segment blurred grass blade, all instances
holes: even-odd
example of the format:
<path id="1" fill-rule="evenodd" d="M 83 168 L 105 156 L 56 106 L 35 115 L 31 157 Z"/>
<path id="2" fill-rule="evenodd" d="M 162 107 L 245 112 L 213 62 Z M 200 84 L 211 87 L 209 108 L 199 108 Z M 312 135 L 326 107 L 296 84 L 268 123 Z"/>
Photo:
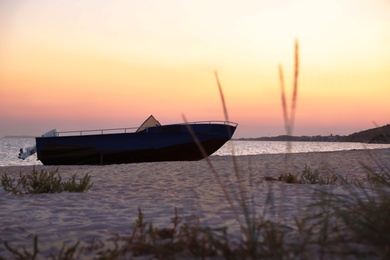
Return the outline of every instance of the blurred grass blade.
<path id="1" fill-rule="evenodd" d="M 238 212 L 237 211 L 222 180 L 218 172 L 215 168 L 208 156 L 203 147 L 192 128 L 191 127 L 188 123 L 188 121 L 185 116 L 186 115 L 182 115 L 183 120 L 185 123 L 189 132 L 190 133 L 198 148 L 204 158 L 207 162 L 219 185 L 220 186 L 225 198 L 227 201 L 233 212 L 233 214 L 237 222 L 240 226 L 241 230 L 244 230 L 244 227 L 239 218 Z"/>
<path id="2" fill-rule="evenodd" d="M 282 64 L 281 66 L 280 63 L 278 68 L 279 70 L 279 76 L 281 88 L 281 99 L 282 103 L 283 115 L 286 132 L 288 135 L 290 131 L 289 128 L 289 124 L 287 106 L 286 101 L 285 88 L 283 72 Z"/>
<path id="3" fill-rule="evenodd" d="M 294 61 L 295 59 L 294 74 L 293 93 L 291 109 L 290 121 L 289 128 L 290 126 L 291 135 L 294 124 L 295 114 L 297 97 L 298 93 L 298 86 L 299 66 L 299 43 L 297 39 L 295 42 L 295 54 Z"/>
<path id="4" fill-rule="evenodd" d="M 219 79 L 217 71 L 214 71 L 215 76 L 219 90 L 222 103 L 225 119 L 227 121 L 229 121 L 228 112 L 227 113 L 227 108 L 224 96 L 221 85 Z"/>

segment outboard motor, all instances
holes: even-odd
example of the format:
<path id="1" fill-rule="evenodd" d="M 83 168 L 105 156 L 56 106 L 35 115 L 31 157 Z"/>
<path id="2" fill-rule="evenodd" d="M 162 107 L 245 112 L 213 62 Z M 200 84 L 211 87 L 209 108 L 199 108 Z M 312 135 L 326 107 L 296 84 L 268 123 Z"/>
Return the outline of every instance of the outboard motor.
<path id="1" fill-rule="evenodd" d="M 36 150 L 36 145 L 26 148 L 26 151 L 23 151 L 23 148 L 20 148 L 18 158 L 24 160 L 30 156 L 36 153 L 37 149 Z M 57 130 L 55 129 L 52 130 L 42 135 L 42 137 L 56 137 L 59 135 Z"/>
<path id="2" fill-rule="evenodd" d="M 27 148 L 26 149 L 25 153 L 21 147 L 20 150 L 18 157 L 19 159 L 23 159 L 24 160 L 31 155 L 35 153 L 36 153 L 36 147 L 35 145 Z"/>

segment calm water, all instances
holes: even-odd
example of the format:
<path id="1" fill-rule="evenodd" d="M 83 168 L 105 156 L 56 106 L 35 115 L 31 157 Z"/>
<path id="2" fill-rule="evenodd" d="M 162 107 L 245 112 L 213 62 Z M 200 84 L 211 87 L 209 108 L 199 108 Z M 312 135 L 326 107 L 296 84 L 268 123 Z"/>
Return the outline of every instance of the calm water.
<path id="1" fill-rule="evenodd" d="M 232 155 L 232 150 L 236 156 L 245 155 L 268 154 L 276 154 L 288 152 L 296 153 L 311 152 L 337 151 L 344 150 L 376 149 L 385 148 L 390 148 L 390 144 L 373 144 L 351 143 L 329 142 L 290 142 L 288 145 L 287 142 L 257 141 L 236 141 L 231 141 L 226 144 L 219 150 L 211 156 L 217 156 Z M 41 162 L 37 160 L 36 155 L 31 156 L 24 161 L 17 158 L 20 148 L 25 148 L 35 144 L 35 138 L 0 138 L 0 166 L 25 165 L 41 165 Z"/>

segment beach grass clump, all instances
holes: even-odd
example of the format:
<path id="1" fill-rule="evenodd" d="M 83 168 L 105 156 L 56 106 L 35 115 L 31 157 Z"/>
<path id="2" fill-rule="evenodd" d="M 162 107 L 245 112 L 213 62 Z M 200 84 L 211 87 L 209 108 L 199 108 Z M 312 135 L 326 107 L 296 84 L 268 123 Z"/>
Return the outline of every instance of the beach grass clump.
<path id="1" fill-rule="evenodd" d="M 363 167 L 366 169 L 367 173 L 366 177 L 363 181 L 363 183 L 366 182 L 371 184 L 375 186 L 377 186 L 377 185 L 390 187 L 390 169 L 389 169 L 385 167 L 380 167 L 380 168 L 379 172 L 378 172 L 364 164 L 362 164 L 362 168 Z"/>
<path id="2" fill-rule="evenodd" d="M 351 184 L 346 187 L 349 194 L 349 198 L 342 197 L 338 197 L 334 204 L 334 209 L 336 213 L 344 222 L 347 227 L 352 231 L 356 238 L 372 246 L 383 259 L 390 257 L 390 222 L 388 221 L 390 218 L 390 176 L 388 172 L 376 173 L 371 171 L 367 180 L 371 185 L 367 187 L 363 185 L 358 185 L 354 186 Z"/>
<path id="3" fill-rule="evenodd" d="M 300 172 L 296 174 L 288 173 L 282 173 L 279 178 L 279 180 L 287 183 L 294 184 L 310 184 L 329 185 L 333 185 L 337 183 L 338 178 L 336 174 L 332 174 L 330 175 L 324 176 L 320 174 L 318 169 L 311 169 L 310 166 L 306 165 L 305 164 L 305 168 Z"/>
<path id="4" fill-rule="evenodd" d="M 331 251 L 331 245 L 339 245 L 338 255 L 354 256 L 360 258 L 365 256 L 370 257 L 376 256 L 380 259 L 390 259 L 390 253 L 390 211 L 390 176 L 388 171 L 381 167 L 380 173 L 367 167 L 368 173 L 367 178 L 362 181 L 356 182 L 351 182 L 344 178 L 339 178 L 343 192 L 320 191 L 316 198 L 317 202 L 311 206 L 314 212 L 319 212 L 314 218 L 323 235 L 321 244 L 326 244 L 326 250 Z"/>
<path id="5" fill-rule="evenodd" d="M 7 241 L 4 242 L 5 247 L 15 258 L 20 259 L 36 259 L 36 256 L 37 258 L 39 252 L 38 247 L 38 235 L 34 235 L 33 247 L 31 251 L 27 250 L 23 245 L 22 250 L 19 250 L 15 248 L 11 247 Z M 0 255 L 0 259 L 4 259 L 1 257 Z"/>
<path id="6" fill-rule="evenodd" d="M 204 259 L 204 258 L 232 254 L 229 244 L 226 228 L 216 228 L 202 227 L 198 218 L 194 217 L 184 218 L 178 216 L 177 210 L 175 208 L 175 215 L 172 219 L 173 226 L 169 228 L 160 228 L 154 227 L 152 223 L 146 220 L 140 208 L 138 212 L 138 217 L 133 226 L 130 236 L 119 238 L 123 245 L 121 249 L 119 255 L 123 256 L 130 252 L 132 256 L 139 256 L 152 255 L 160 259 L 173 259 L 177 257 L 181 258 L 194 257 Z"/>
<path id="7" fill-rule="evenodd" d="M 14 195 L 23 194 L 57 193 L 65 191 L 70 192 L 81 192 L 88 191 L 93 185 L 90 180 L 90 176 L 87 174 L 78 181 L 77 181 L 75 173 L 70 179 L 64 181 L 58 172 L 58 167 L 56 170 L 48 171 L 44 170 L 38 171 L 34 167 L 30 174 L 22 174 L 22 172 L 19 173 L 19 179 L 12 178 L 5 173 L 1 176 L 1 183 L 4 190 Z"/>
<path id="8" fill-rule="evenodd" d="M 32 259 L 30 260 L 49 258 L 47 257 L 41 258 L 43 255 L 40 254 L 39 245 L 38 241 L 39 239 L 36 233 L 33 238 L 33 248 L 27 250 L 24 245 L 21 249 L 13 248 L 6 240 L 4 243 L 6 249 L 14 258 L 11 259 Z M 83 251 L 79 246 L 80 242 L 78 241 L 73 245 L 69 246 L 63 245 L 61 249 L 58 251 L 55 257 L 52 253 L 50 259 L 78 259 Z M 0 260 L 5 259 L 0 256 Z"/>
<path id="9" fill-rule="evenodd" d="M 279 180 L 283 182 L 285 182 L 291 184 L 295 184 L 299 183 L 298 174 L 287 173 L 283 173 L 279 176 Z"/>
<path id="10" fill-rule="evenodd" d="M 370 245 L 385 259 L 390 257 L 390 224 L 388 220 L 390 219 L 390 198 L 389 200 L 390 193 L 385 194 L 382 192 L 375 195 L 378 195 L 375 200 L 373 198 L 359 199 L 355 197 L 352 203 L 347 204 L 342 199 L 337 204 L 344 207 L 340 209 L 337 209 L 336 214 L 343 220 L 345 224 L 358 240 Z"/>

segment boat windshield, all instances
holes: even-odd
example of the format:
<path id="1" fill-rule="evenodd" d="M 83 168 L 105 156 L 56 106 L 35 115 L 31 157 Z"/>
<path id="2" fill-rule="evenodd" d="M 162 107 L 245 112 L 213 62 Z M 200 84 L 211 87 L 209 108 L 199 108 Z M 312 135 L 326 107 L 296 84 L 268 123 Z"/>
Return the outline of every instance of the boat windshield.
<path id="1" fill-rule="evenodd" d="M 145 131 L 147 127 L 161 126 L 161 124 L 155 119 L 153 115 L 152 115 L 148 117 L 141 125 L 136 131 L 137 132 Z"/>

